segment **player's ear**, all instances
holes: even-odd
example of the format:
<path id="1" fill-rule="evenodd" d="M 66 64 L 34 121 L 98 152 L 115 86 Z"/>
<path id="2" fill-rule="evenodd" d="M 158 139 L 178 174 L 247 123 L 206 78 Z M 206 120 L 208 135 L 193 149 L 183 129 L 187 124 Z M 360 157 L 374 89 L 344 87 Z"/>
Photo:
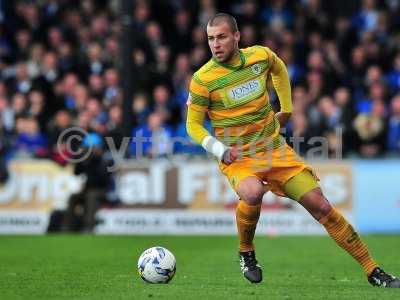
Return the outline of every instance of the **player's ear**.
<path id="1" fill-rule="evenodd" d="M 234 32 L 234 38 L 236 42 L 239 42 L 240 40 L 240 32 L 238 31 L 236 32 Z"/>

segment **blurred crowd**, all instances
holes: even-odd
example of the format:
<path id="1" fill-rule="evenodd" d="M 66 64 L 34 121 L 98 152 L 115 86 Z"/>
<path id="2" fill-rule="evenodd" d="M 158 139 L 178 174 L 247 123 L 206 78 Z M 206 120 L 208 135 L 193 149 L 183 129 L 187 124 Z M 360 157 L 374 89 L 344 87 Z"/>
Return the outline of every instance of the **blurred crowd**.
<path id="1" fill-rule="evenodd" d="M 287 65 L 291 81 L 294 107 L 293 117 L 285 132 L 288 142 L 293 142 L 293 137 L 303 138 L 297 149 L 303 155 L 313 146 L 312 137 L 325 136 L 332 157 L 342 148 L 344 157 L 364 157 L 371 158 L 398 154 L 400 149 L 400 20 L 400 2 L 393 0 L 381 1 L 369 0 L 357 1 L 285 0 L 199 1 L 167 0 L 137 1 L 133 12 L 134 49 L 132 54 L 135 82 L 135 90 L 131 101 L 130 136 L 140 135 L 156 138 L 158 142 L 144 144 L 144 156 L 159 157 L 172 153 L 202 154 L 203 150 L 190 142 L 185 129 L 186 102 L 191 74 L 210 58 L 205 30 L 208 18 L 221 11 L 231 13 L 237 18 L 242 35 L 241 48 L 257 44 L 268 46 L 280 56 Z M 63 165 L 74 150 L 62 145 L 69 135 L 59 136 L 67 127 L 78 126 L 89 133 L 79 146 L 96 147 L 100 156 L 106 154 L 104 137 L 111 137 L 116 147 L 120 147 L 126 133 L 123 121 L 121 78 L 121 19 L 119 15 L 120 1 L 92 0 L 45 0 L 31 1 L 0 1 L 0 154 L 3 159 L 32 157 L 49 158 Z M 124 155 L 134 158 L 138 147 L 131 141 Z M 271 90 L 271 101 L 278 110 L 279 103 Z M 175 137 L 179 137 L 188 143 L 169 143 Z"/>

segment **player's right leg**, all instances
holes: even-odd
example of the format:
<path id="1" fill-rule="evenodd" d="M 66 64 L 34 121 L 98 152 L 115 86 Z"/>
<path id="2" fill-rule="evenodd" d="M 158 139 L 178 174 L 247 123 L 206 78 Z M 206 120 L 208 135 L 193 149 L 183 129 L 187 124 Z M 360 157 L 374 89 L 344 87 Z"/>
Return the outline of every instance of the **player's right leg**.
<path id="1" fill-rule="evenodd" d="M 257 224 L 260 214 L 262 198 L 264 194 L 264 186 L 259 178 L 251 176 L 245 178 L 239 182 L 236 191 L 240 197 L 240 200 L 236 210 L 236 219 L 239 238 L 239 254 L 241 269 L 246 279 L 253 283 L 258 283 L 262 281 L 262 270 L 255 257 L 255 249 L 253 241 Z"/>

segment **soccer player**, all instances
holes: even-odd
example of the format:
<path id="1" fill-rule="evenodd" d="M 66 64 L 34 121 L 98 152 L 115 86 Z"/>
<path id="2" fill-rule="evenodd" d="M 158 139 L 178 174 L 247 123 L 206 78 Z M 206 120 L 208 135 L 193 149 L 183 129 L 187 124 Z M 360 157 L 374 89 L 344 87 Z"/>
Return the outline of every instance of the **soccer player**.
<path id="1" fill-rule="evenodd" d="M 236 211 L 236 217 L 239 240 L 239 254 L 241 270 L 245 278 L 254 283 L 262 282 L 262 270 L 256 259 L 253 240 L 260 213 L 261 203 L 264 194 L 268 189 L 278 195 L 285 196 L 299 202 L 316 220 L 323 225 L 328 233 L 341 248 L 345 250 L 361 265 L 371 285 L 386 287 L 400 287 L 400 280 L 382 270 L 370 255 L 367 248 L 353 228 L 339 212 L 325 199 L 312 168 L 296 155 L 293 149 L 286 144 L 279 132 L 289 119 L 292 109 L 290 84 L 286 67 L 280 58 L 268 48 L 256 45 L 245 49 L 239 49 L 240 33 L 235 19 L 231 15 L 220 13 L 211 18 L 207 25 L 208 42 L 213 57 L 193 75 L 190 85 L 190 92 L 188 100 L 187 129 L 189 135 L 217 158 L 221 172 L 225 175 L 240 198 Z M 274 113 L 269 101 L 266 85 L 269 74 L 280 103 L 280 112 Z M 207 112 L 214 130 L 214 136 L 207 131 L 203 124 Z"/>

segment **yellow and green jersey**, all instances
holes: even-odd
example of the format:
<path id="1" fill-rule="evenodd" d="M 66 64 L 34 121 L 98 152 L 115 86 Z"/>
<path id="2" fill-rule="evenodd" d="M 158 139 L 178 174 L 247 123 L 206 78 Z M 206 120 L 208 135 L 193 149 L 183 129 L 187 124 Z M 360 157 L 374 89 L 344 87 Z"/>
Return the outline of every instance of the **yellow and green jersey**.
<path id="1" fill-rule="evenodd" d="M 253 152 L 259 152 L 280 147 L 285 143 L 279 132 L 279 122 L 275 116 L 269 101 L 266 83 L 270 73 L 281 104 L 282 111 L 291 111 L 290 86 L 286 69 L 282 62 L 268 47 L 255 46 L 239 50 L 240 61 L 233 64 L 220 64 L 213 58 L 203 66 L 193 75 L 189 90 L 190 94 L 188 121 L 188 131 L 194 140 L 200 143 L 207 134 L 205 130 L 193 130 L 191 121 L 192 116 L 207 112 L 214 130 L 215 137 L 228 146 L 238 146 L 244 156 Z"/>

